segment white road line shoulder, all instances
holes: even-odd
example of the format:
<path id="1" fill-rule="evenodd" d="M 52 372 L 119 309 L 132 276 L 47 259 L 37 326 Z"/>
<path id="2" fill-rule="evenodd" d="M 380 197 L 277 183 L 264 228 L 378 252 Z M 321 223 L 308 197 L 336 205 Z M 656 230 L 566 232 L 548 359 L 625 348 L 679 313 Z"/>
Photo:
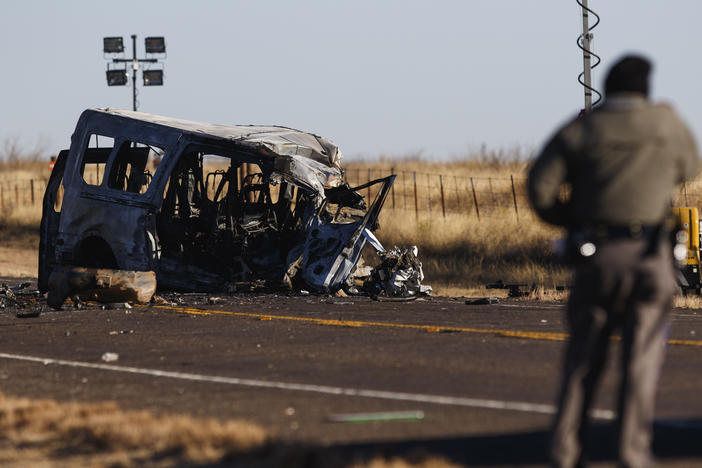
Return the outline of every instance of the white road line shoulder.
<path id="1" fill-rule="evenodd" d="M 206 382 L 251 387 L 308 392 L 335 395 L 403 401 L 443 405 L 527 412 L 545 414 L 554 414 L 556 410 L 553 405 L 535 403 L 473 398 L 411 393 L 312 384 L 281 382 L 197 374 L 106 364 L 48 358 L 5 353 L 0 353 L 0 358 L 39 363 L 46 365 L 52 365 L 101 370 L 191 381 Z M 595 409 L 590 412 L 592 417 L 597 419 L 610 420 L 614 419 L 614 412 L 609 410 Z"/>

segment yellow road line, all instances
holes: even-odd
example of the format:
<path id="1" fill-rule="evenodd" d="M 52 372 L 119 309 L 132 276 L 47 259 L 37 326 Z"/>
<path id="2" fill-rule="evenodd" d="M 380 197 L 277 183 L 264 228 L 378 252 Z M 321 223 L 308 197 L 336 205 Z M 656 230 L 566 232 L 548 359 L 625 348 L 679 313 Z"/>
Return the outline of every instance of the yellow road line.
<path id="1" fill-rule="evenodd" d="M 489 334 L 500 336 L 541 340 L 563 341 L 568 338 L 568 334 L 553 332 L 537 332 L 496 329 L 485 329 L 462 327 L 413 324 L 384 322 L 339 320 L 279 315 L 227 311 L 208 309 L 200 309 L 163 305 L 154 305 L 150 307 L 174 311 L 180 313 L 195 315 L 227 315 L 240 317 L 253 318 L 260 320 L 283 320 L 309 323 L 319 325 L 349 327 L 378 327 L 423 330 L 429 332 L 459 332 Z"/>
<path id="2" fill-rule="evenodd" d="M 225 315 L 257 319 L 262 321 L 283 320 L 301 322 L 327 326 L 354 327 L 377 327 L 422 330 L 435 333 L 446 332 L 461 332 L 479 334 L 489 334 L 497 336 L 537 340 L 566 341 L 570 335 L 566 333 L 527 331 L 499 329 L 487 329 L 464 327 L 429 325 L 383 322 L 338 320 L 280 315 L 227 311 L 212 309 L 201 309 L 164 305 L 151 305 L 150 307 L 174 311 L 178 313 L 193 315 Z M 702 347 L 702 341 L 672 339 L 667 342 L 672 345 L 676 345 Z M 619 336 L 612 336 L 613 340 L 621 340 Z"/>

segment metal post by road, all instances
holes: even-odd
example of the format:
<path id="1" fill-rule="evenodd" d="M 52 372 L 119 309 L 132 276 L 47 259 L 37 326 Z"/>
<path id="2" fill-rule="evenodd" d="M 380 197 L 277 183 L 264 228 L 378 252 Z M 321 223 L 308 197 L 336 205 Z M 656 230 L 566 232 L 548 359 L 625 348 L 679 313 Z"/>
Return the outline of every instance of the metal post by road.
<path id="1" fill-rule="evenodd" d="M 137 99 L 136 84 L 138 67 L 139 67 L 137 58 L 136 47 L 136 34 L 132 34 L 131 36 L 133 43 L 133 57 L 132 66 L 133 74 L 132 72 L 133 95 L 133 111 L 137 111 Z"/>
<path id="2" fill-rule="evenodd" d="M 591 73 L 591 57 L 590 53 L 591 39 L 591 35 L 589 31 L 588 0 L 581 0 L 582 7 L 583 27 L 583 78 L 585 85 L 585 92 L 584 96 L 585 104 L 585 111 L 589 113 L 592 109 Z"/>

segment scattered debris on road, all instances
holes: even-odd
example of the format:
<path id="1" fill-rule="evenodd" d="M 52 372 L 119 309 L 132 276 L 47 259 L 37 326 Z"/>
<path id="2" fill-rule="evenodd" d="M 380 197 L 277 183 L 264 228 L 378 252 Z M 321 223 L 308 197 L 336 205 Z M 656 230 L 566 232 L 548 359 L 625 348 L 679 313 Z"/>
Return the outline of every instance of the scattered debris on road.
<path id="1" fill-rule="evenodd" d="M 18 318 L 29 318 L 38 317 L 42 310 L 42 306 L 35 301 L 40 295 L 39 291 L 26 289 L 32 284 L 29 282 L 24 282 L 16 286 L 10 286 L 4 283 L 0 284 L 0 311 L 13 310 Z"/>
<path id="2" fill-rule="evenodd" d="M 537 289 L 536 284 L 532 283 L 531 285 L 514 283 L 512 284 L 507 284 L 500 280 L 498 282 L 492 283 L 486 285 L 486 289 L 497 289 L 508 290 L 508 297 L 515 298 L 524 297 L 528 296 Z M 530 288 L 526 292 L 523 288 Z"/>

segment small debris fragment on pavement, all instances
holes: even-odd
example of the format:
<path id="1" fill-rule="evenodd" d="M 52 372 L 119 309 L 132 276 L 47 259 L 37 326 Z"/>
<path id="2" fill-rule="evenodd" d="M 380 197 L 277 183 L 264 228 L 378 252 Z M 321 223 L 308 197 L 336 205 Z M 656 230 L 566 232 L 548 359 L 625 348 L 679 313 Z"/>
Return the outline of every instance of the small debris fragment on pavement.
<path id="1" fill-rule="evenodd" d="M 101 305 L 102 309 L 110 310 L 119 309 L 130 309 L 134 306 L 126 302 L 117 302 L 115 303 L 108 303 Z"/>
<path id="2" fill-rule="evenodd" d="M 465 300 L 465 304 L 470 305 L 476 305 L 495 304 L 499 303 L 499 299 L 495 297 L 482 297 L 480 298 L 473 298 L 467 299 Z"/>
<path id="3" fill-rule="evenodd" d="M 105 352 L 101 357 L 101 359 L 105 362 L 114 362 L 118 360 L 120 356 L 116 353 L 110 352 Z"/>
<path id="4" fill-rule="evenodd" d="M 329 415 L 327 419 L 329 422 L 352 423 L 384 422 L 393 421 L 419 421 L 423 420 L 425 415 L 423 411 L 419 410 L 417 411 L 397 411 L 381 412 L 359 413 L 335 414 Z"/>
<path id="5" fill-rule="evenodd" d="M 40 312 L 41 312 L 40 308 L 36 308 L 32 310 L 18 310 L 16 314 L 17 319 L 18 318 L 35 318 L 40 316 Z"/>

